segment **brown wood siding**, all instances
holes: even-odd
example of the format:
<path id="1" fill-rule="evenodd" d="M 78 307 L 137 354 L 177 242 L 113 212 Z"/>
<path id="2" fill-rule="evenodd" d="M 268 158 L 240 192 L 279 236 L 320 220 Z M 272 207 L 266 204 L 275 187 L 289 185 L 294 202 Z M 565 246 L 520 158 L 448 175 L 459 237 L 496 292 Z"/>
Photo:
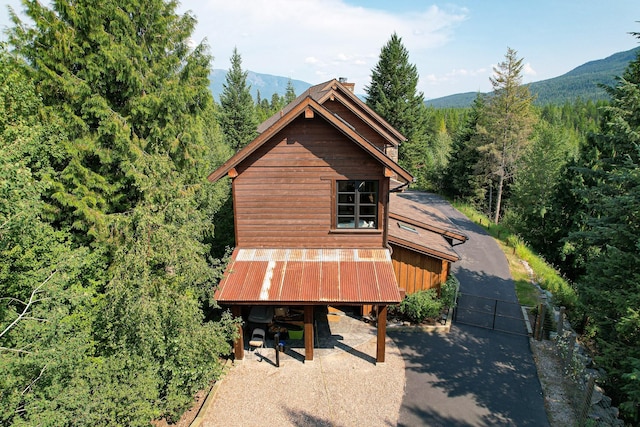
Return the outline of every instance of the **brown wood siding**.
<path id="1" fill-rule="evenodd" d="M 337 179 L 379 179 L 381 188 L 385 188 L 384 167 L 367 153 L 321 118 L 307 119 L 301 116 L 257 150 L 237 168 L 238 175 L 233 181 L 237 247 L 287 247 L 328 248 L 374 248 L 383 247 L 384 209 L 379 209 L 379 228 L 376 232 L 360 231 L 349 232 L 330 230 L 334 211 L 332 183 Z"/>
<path id="2" fill-rule="evenodd" d="M 412 294 L 419 291 L 434 288 L 439 288 L 441 284 L 445 282 L 448 271 L 448 262 L 419 253 L 396 245 L 392 245 L 392 261 L 399 287 L 405 289 L 407 294 Z"/>
<path id="3" fill-rule="evenodd" d="M 339 116 L 350 124 L 366 139 L 380 149 L 383 151 L 387 142 L 377 131 L 367 124 L 342 103 L 337 101 L 327 101 L 322 105 Z"/>

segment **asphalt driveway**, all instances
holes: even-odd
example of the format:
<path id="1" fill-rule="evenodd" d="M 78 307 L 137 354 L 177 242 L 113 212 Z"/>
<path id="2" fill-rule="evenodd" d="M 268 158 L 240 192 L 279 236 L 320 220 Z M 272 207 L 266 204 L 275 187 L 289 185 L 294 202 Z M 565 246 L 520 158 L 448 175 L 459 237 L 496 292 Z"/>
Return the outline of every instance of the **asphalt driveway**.
<path id="1" fill-rule="evenodd" d="M 400 410 L 398 426 L 548 426 L 540 384 L 527 337 L 478 327 L 454 323 L 449 334 L 444 335 L 393 331 L 387 331 L 398 347 L 405 361 L 406 387 Z M 482 228 L 475 225 L 444 200 L 428 193 L 409 192 L 405 194 L 413 200 L 431 204 L 447 215 L 458 228 L 469 236 L 469 241 L 455 248 L 463 259 L 454 264 L 452 271 L 459 279 L 464 293 L 516 303 L 517 299 L 505 256 L 495 242 Z"/>

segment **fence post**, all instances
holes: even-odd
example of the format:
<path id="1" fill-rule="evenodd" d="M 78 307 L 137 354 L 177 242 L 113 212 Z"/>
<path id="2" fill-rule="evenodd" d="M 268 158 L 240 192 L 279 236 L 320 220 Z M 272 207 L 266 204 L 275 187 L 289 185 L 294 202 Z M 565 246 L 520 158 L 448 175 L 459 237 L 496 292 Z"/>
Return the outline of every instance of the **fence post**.
<path id="1" fill-rule="evenodd" d="M 540 303 L 538 307 L 538 316 L 536 320 L 535 336 L 536 340 L 541 341 L 543 336 L 543 329 L 544 322 L 546 315 L 546 308 L 545 304 L 541 303 Z"/>
<path id="2" fill-rule="evenodd" d="M 494 304 L 493 321 L 492 330 L 495 330 L 495 326 L 497 313 L 497 308 L 498 300 L 496 299 Z"/>

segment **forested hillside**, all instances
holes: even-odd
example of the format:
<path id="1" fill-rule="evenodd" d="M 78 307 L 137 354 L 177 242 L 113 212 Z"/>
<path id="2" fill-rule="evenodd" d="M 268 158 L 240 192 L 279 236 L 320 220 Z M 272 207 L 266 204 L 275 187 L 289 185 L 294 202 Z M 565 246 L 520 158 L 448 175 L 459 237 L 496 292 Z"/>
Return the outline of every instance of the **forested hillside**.
<path id="1" fill-rule="evenodd" d="M 250 92 L 253 98 L 257 100 L 264 99 L 271 100 L 272 95 L 284 96 L 287 90 L 288 85 L 291 84 L 295 92 L 299 94 L 303 92 L 311 86 L 311 84 L 303 81 L 251 71 L 247 70 L 247 84 L 250 88 Z M 209 76 L 210 82 L 210 88 L 216 100 L 220 100 L 220 95 L 224 89 L 224 84 L 228 71 L 221 69 L 214 69 Z"/>
<path id="2" fill-rule="evenodd" d="M 635 57 L 640 48 L 617 53 L 604 59 L 591 61 L 578 67 L 559 77 L 531 83 L 528 85 L 531 92 L 536 98 L 534 102 L 536 105 L 561 104 L 567 101 L 572 102 L 579 99 L 587 101 L 609 100 L 610 96 L 602 86 L 610 86 L 615 84 L 615 77 L 621 76 L 627 66 Z M 463 108 L 470 107 L 478 93 L 472 92 L 457 94 L 435 99 L 427 100 L 427 105 L 437 108 Z"/>
<path id="3" fill-rule="evenodd" d="M 640 104 L 640 56 L 636 56 L 619 75 L 623 78 L 606 89 L 611 101 L 580 100 L 537 107 L 531 104 L 528 111 L 513 108 L 530 98 L 528 90 L 518 95 L 511 86 L 497 87 L 492 96 L 477 95 L 470 110 L 432 109 L 432 115 L 443 117 L 467 110 L 465 123 L 453 131 L 448 164 L 442 179 L 442 190 L 451 197 L 467 201 L 492 218 L 513 230 L 551 264 L 568 280 L 572 288 L 555 287 L 554 302 L 566 307 L 572 323 L 592 350 L 596 366 L 607 372 L 602 384 L 629 424 L 636 425 L 640 420 L 640 294 L 638 286 L 640 282 L 640 216 Z M 521 123 L 532 124 L 531 132 Z"/>

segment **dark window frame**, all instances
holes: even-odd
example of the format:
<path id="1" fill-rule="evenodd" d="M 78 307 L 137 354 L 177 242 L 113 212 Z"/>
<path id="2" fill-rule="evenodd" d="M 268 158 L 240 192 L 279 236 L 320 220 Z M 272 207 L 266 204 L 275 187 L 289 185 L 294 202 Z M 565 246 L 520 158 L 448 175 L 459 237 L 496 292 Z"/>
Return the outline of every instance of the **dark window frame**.
<path id="1" fill-rule="evenodd" d="M 380 223 L 379 218 L 380 182 L 374 179 L 360 179 L 358 180 L 336 180 L 335 185 L 335 213 L 334 217 L 335 223 L 335 228 L 339 230 L 379 230 Z"/>

